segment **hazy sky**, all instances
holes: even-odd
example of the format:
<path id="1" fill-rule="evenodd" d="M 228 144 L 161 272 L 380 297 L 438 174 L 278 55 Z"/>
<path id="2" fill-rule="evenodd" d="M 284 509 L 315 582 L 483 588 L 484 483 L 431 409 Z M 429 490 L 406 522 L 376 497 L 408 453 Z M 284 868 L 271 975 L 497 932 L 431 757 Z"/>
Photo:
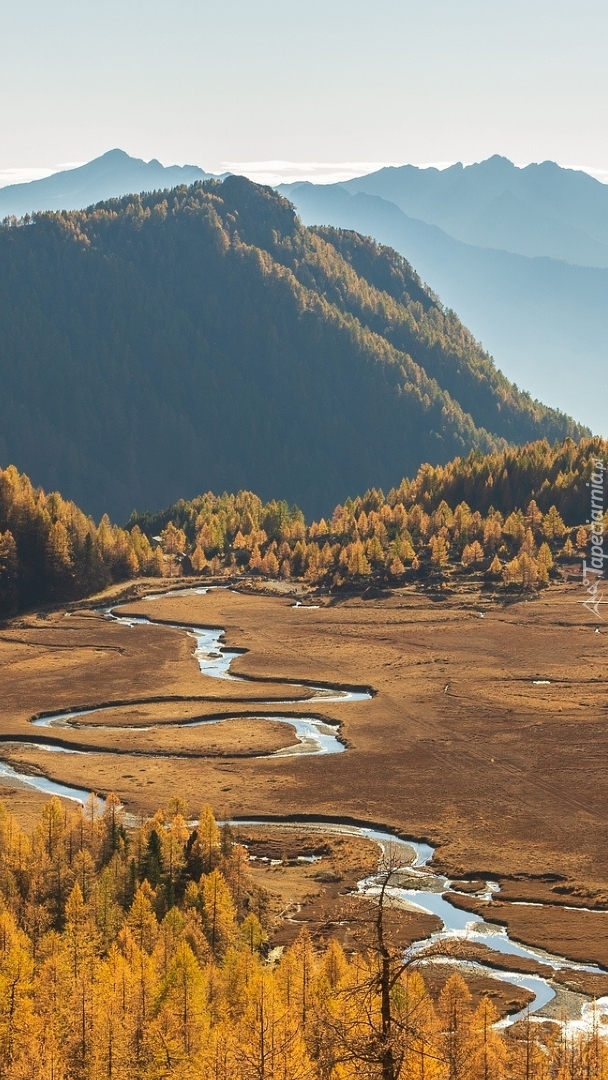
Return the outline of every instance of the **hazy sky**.
<path id="1" fill-rule="evenodd" d="M 248 163 L 247 171 L 261 176 L 334 175 L 369 171 L 381 163 L 476 161 L 500 152 L 520 164 L 551 158 L 563 165 L 588 168 L 608 180 L 608 0 L 320 0 L 86 0 L 4 0 L 1 18 L 2 60 L 0 66 L 0 184 L 27 178 L 69 163 L 80 163 L 116 146 L 142 158 L 158 157 L 164 164 L 190 162 L 215 172 Z M 294 170 L 288 163 L 306 163 Z"/>

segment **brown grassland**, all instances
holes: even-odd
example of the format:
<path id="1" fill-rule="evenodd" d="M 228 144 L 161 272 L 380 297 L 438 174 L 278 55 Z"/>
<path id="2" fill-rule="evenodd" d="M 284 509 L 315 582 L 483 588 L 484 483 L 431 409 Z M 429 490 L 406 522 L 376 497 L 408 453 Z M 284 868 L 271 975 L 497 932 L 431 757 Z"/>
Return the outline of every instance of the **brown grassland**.
<path id="1" fill-rule="evenodd" d="M 115 791 L 131 814 L 148 815 L 179 793 L 194 813 L 207 800 L 219 817 L 328 818 L 382 825 L 436 846 L 435 866 L 454 879 L 494 878 L 502 887 L 501 901 L 493 903 L 491 917 L 505 923 L 517 939 L 578 959 L 608 964 L 608 729 L 605 696 L 608 625 L 597 633 L 577 585 L 555 586 L 534 598 L 494 604 L 472 594 L 434 599 L 408 588 L 379 599 L 314 597 L 319 609 L 294 608 L 290 596 L 229 590 L 150 601 L 129 598 L 122 610 L 165 621 L 225 628 L 225 644 L 247 650 L 232 665 L 243 682 L 201 678 L 191 636 L 171 628 L 112 624 L 88 605 L 12 620 L 0 632 L 1 757 L 16 766 L 99 792 Z M 375 862 L 375 848 L 351 845 L 331 880 L 320 883 L 313 868 L 298 866 L 255 870 L 275 898 L 277 942 L 288 941 L 302 919 L 322 931 L 344 910 L 346 890 Z M 338 722 L 347 753 L 270 759 L 258 756 L 295 742 L 292 728 L 249 718 L 262 714 L 319 716 Z M 32 729 L 31 718 L 41 713 L 110 703 L 117 706 L 78 729 Z M 372 688 L 371 701 L 306 703 L 306 691 L 290 683 L 299 682 Z M 3 780 L 0 795 L 25 825 L 38 812 L 45 797 Z M 58 742 L 96 751 L 82 756 L 52 754 L 10 742 Z M 404 938 L 424 937 L 433 926 L 433 917 L 408 913 Z M 225 723 L 193 728 L 171 727 L 179 719 L 225 716 Z M 461 905 L 490 914 L 475 897 L 457 897 Z M 112 733 L 112 725 L 168 726 Z M 294 704 L 279 704 L 285 697 L 302 699 Z M 552 906 L 520 906 L 523 900 Z"/>

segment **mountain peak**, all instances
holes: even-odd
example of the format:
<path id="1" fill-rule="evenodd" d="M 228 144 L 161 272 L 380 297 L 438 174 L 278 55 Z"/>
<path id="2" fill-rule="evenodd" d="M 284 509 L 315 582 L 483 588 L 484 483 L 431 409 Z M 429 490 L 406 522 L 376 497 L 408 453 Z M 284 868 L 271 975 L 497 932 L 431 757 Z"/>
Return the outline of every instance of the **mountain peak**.
<path id="1" fill-rule="evenodd" d="M 128 153 L 120 148 L 114 148 L 93 159 L 87 164 L 91 165 L 99 161 L 118 160 L 122 161 L 141 160 L 132 158 Z"/>
<path id="2" fill-rule="evenodd" d="M 468 166 L 468 168 L 485 168 L 489 170 L 497 170 L 511 172 L 517 167 L 510 159 L 502 155 L 496 154 L 473 165 Z"/>
<path id="3" fill-rule="evenodd" d="M 27 213 L 49 210 L 72 210 L 81 209 L 107 199 L 157 189 L 171 188 L 181 184 L 190 184 L 198 180 L 210 179 L 212 175 L 193 165 L 179 165 L 163 166 L 155 157 L 149 161 L 133 157 L 120 148 L 113 148 L 83 165 L 56 173 L 43 179 L 6 187 L 0 189 L 0 220 L 9 215 L 20 217 Z"/>

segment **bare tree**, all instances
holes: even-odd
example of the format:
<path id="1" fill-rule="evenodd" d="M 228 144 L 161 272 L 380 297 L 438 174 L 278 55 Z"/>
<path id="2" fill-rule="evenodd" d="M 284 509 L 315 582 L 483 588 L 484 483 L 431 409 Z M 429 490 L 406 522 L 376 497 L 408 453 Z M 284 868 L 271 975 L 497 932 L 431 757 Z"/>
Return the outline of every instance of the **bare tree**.
<path id="1" fill-rule="evenodd" d="M 417 1055 L 423 1059 L 421 1075 L 425 1075 L 424 1062 L 440 1061 L 429 1037 L 427 1018 L 428 997 L 416 989 L 421 983 L 409 978 L 410 970 L 423 959 L 441 955 L 454 955 L 447 942 L 436 943 L 425 949 L 404 949 L 390 940 L 389 913 L 394 905 L 391 890 L 397 877 L 408 868 L 388 851 L 376 879 L 377 887 L 370 896 L 374 905 L 368 917 L 368 944 L 358 960 L 357 978 L 336 992 L 341 1006 L 337 1011 L 323 1009 L 319 1030 L 325 1033 L 318 1048 L 322 1076 L 331 1075 L 334 1068 L 341 1063 L 356 1063 L 357 1074 L 370 1080 L 401 1080 L 408 1060 Z"/>

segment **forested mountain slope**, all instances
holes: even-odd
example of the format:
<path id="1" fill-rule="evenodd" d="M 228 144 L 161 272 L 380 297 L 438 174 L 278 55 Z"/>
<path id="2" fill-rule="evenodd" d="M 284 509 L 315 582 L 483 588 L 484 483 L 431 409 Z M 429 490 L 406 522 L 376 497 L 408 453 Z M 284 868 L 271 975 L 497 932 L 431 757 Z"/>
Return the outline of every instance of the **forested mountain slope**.
<path id="1" fill-rule="evenodd" d="M 37 214 L 32 223 L 0 227 L 0 463 L 15 462 L 46 488 L 59 488 L 90 513 L 125 519 L 134 506 L 154 508 L 202 490 L 256 489 L 262 496 L 296 501 L 309 515 L 326 513 L 350 492 L 380 485 L 388 488 L 427 460 L 437 465 L 474 448 L 488 453 L 509 441 L 580 436 L 584 431 L 564 415 L 544 408 L 507 382 L 453 314 L 444 311 L 400 255 L 350 234 L 304 228 L 287 202 L 271 190 L 233 176 L 143 197 L 127 196 L 84 211 Z"/>

